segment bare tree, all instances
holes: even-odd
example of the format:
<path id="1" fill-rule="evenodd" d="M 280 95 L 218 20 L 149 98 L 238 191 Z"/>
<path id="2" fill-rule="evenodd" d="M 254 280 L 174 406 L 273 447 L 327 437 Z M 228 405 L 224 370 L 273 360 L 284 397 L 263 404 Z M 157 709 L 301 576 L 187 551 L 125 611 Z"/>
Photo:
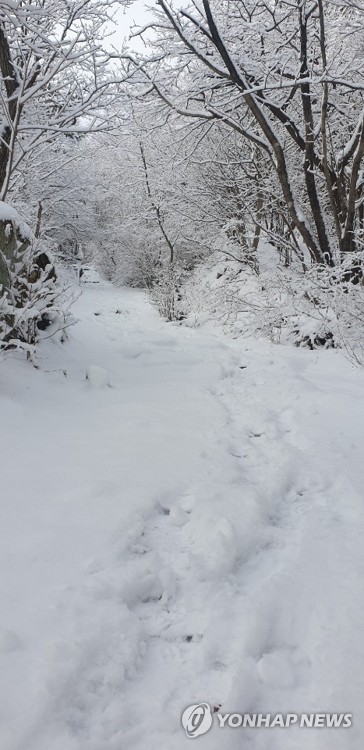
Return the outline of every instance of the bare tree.
<path id="1" fill-rule="evenodd" d="M 172 110 L 181 117 L 209 125 L 220 122 L 254 145 L 275 175 L 279 186 L 286 225 L 315 263 L 332 266 L 340 263 L 343 255 L 361 250 L 363 239 L 363 200 L 360 170 L 364 153 L 362 22 L 363 18 L 362 3 L 351 4 L 345 1 L 283 0 L 276 2 L 245 0 L 203 0 L 179 11 L 169 0 L 157 0 L 154 19 L 142 34 L 151 29 L 151 52 L 148 56 L 124 55 L 124 73 L 134 84 L 128 88 L 131 95 L 149 101 L 157 96 L 162 111 Z M 338 39 L 337 27 L 345 19 L 348 31 Z M 358 269 L 354 264 L 352 278 L 358 280 Z M 258 227 L 261 201 L 257 201 Z"/>
<path id="2" fill-rule="evenodd" d="M 108 32 L 115 4 L 114 0 L 103 0 L 99 2 L 64 2 L 60 0 L 36 0 L 30 4 L 3 3 L 0 12 L 0 103 L 3 124 L 0 143 L 0 199 L 4 200 L 11 185 L 12 178 L 25 158 L 36 148 L 66 134 L 75 138 L 81 133 L 100 130 L 108 126 L 112 105 L 117 96 L 115 73 L 110 65 L 111 56 L 103 47 L 103 40 Z"/>

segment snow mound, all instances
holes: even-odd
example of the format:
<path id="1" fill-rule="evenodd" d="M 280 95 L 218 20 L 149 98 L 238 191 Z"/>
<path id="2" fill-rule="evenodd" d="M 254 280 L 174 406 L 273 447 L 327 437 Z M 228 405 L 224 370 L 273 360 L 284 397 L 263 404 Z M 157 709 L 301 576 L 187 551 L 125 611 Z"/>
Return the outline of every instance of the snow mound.
<path id="1" fill-rule="evenodd" d="M 9 221 L 15 225 L 19 232 L 22 238 L 31 242 L 33 239 L 33 235 L 32 231 L 28 225 L 23 221 L 20 215 L 17 210 L 8 204 L 0 200 L 0 221 L 5 222 Z"/>
<path id="2" fill-rule="evenodd" d="M 104 387 L 110 385 L 109 380 L 109 374 L 106 369 L 96 365 L 89 365 L 86 370 L 86 379 L 92 387 Z"/>

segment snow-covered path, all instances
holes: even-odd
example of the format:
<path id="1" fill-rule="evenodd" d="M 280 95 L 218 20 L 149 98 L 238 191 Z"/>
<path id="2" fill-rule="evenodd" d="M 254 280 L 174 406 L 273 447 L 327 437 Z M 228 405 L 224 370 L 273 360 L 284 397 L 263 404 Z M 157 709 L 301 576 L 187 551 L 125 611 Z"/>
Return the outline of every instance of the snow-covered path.
<path id="1" fill-rule="evenodd" d="M 1 438 L 0 613 L 0 748 L 4 750 L 175 750 L 190 745 L 180 726 L 180 714 L 187 705 L 203 701 L 222 705 L 225 712 L 353 712 L 354 726 L 339 730 L 214 730 L 198 740 L 200 748 L 250 748 L 254 750 L 362 750 L 364 739 L 364 508 L 363 413 L 364 376 L 335 352 L 312 353 L 258 342 L 232 341 L 213 331 L 199 331 L 163 322 L 141 292 L 115 289 L 105 283 L 90 285 L 76 305 L 80 321 L 66 346 L 49 341 L 39 372 L 10 359 L 0 367 Z M 90 365 L 106 368 L 107 376 L 91 368 L 88 381 L 84 376 Z"/>

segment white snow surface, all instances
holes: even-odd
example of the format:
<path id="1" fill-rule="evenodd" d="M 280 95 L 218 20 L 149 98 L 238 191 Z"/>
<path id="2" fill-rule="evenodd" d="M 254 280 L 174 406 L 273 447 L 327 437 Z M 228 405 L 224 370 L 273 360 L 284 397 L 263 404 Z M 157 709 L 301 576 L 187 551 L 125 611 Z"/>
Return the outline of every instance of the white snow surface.
<path id="1" fill-rule="evenodd" d="M 80 320 L 65 345 L 49 339 L 41 350 L 39 371 L 12 357 L 0 364 L 1 478 L 0 747 L 4 750 L 179 750 L 191 746 L 179 723 L 185 706 L 203 701 L 220 705 L 225 712 L 351 712 L 355 721 L 350 729 L 217 729 L 198 739 L 198 747 L 210 750 L 362 750 L 364 741 L 364 550 L 363 371 L 354 368 L 336 351 L 311 352 L 259 341 L 233 339 L 212 328 L 192 329 L 162 321 L 143 292 L 114 288 L 105 282 L 85 287 L 74 311 Z"/>

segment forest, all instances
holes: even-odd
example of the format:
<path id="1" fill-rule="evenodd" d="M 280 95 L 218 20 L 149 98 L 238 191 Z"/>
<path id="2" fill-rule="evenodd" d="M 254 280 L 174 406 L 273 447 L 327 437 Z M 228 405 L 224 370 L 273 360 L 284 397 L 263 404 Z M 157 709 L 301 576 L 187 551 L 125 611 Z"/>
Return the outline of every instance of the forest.
<path id="1" fill-rule="evenodd" d="M 342 347 L 357 364 L 363 363 L 362 305 L 364 208 L 362 159 L 364 155 L 362 3 L 349 0 L 210 1 L 179 4 L 159 0 L 150 6 L 149 21 L 143 28 L 134 27 L 120 49 L 109 39 L 114 12 L 132 3 L 43 1 L 29 4 L 3 3 L 0 38 L 3 126 L 0 150 L 1 216 L 1 337 L 3 348 L 20 347 L 30 353 L 43 329 L 64 330 L 71 305 L 58 268 L 92 262 L 115 283 L 148 289 L 162 316 L 175 321 L 204 308 L 206 315 L 217 315 L 243 332 L 259 332 L 275 341 L 290 340 L 297 345 Z M 215 266 L 222 280 L 207 292 L 201 281 Z"/>

